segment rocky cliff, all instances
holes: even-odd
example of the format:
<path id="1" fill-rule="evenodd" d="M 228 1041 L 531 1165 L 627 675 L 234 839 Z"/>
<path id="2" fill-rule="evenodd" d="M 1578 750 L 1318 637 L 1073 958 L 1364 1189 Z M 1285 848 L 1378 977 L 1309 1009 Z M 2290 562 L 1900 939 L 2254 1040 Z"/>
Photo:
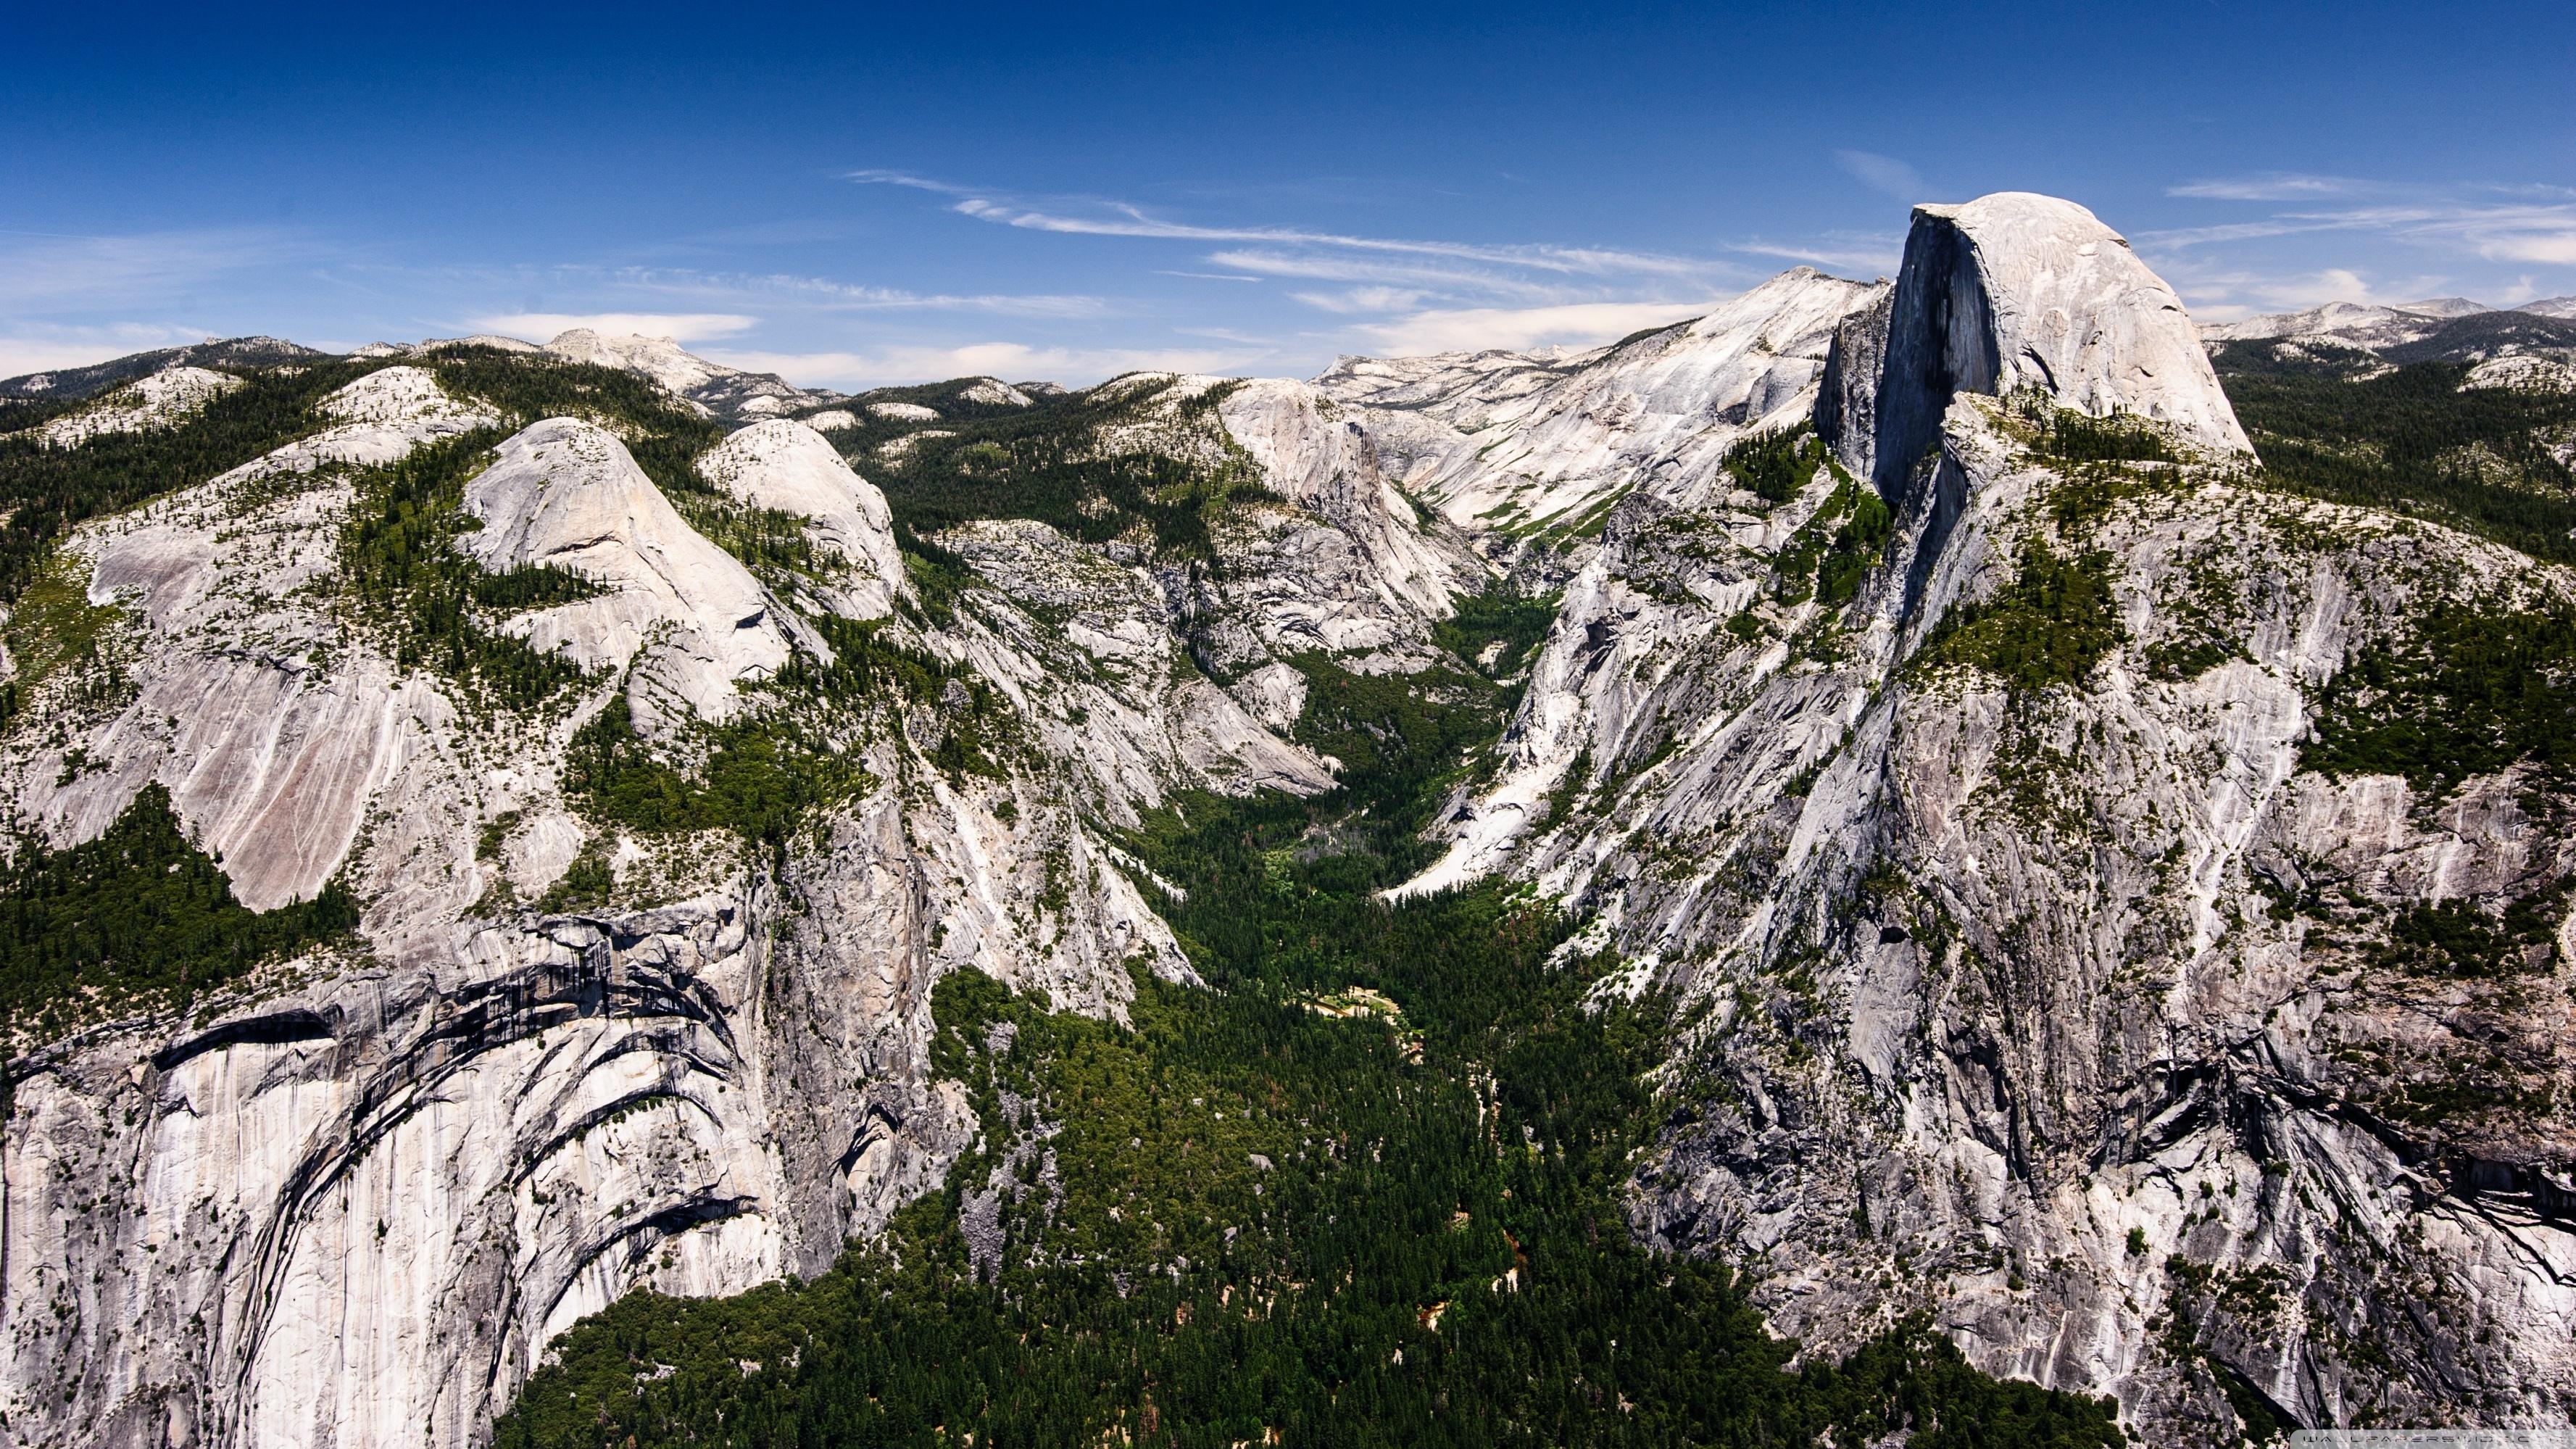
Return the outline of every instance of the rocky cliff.
<path id="1" fill-rule="evenodd" d="M 1635 489 L 1678 496 L 1713 483 L 1726 447 L 1744 433 L 1806 421 L 1838 321 L 1871 301 L 1884 286 L 1845 281 L 1802 267 L 1783 274 L 1707 315 L 1569 358 L 1538 358 L 1498 352 L 1390 360 L 1346 358 L 1316 381 L 1315 389 L 1352 412 L 1351 425 L 1367 436 L 1392 479 L 1498 549 L 1533 535 L 1563 545 L 1595 534 L 1608 507 Z"/>
<path id="2" fill-rule="evenodd" d="M 1170 631 L 1164 583 L 1034 523 L 996 523 L 947 537 L 974 572 L 932 618 L 915 609 L 881 496 L 801 423 L 761 423 L 704 455 L 702 493 L 664 493 L 627 450 L 634 420 L 516 419 L 415 365 L 369 371 L 321 404 L 329 425 L 235 471 L 79 530 L 59 555 L 78 592 L 14 622 L 32 647 L 0 770 L 32 851 L 95 839 L 156 784 L 255 910 L 345 887 L 364 907 L 358 937 L 166 1009 L 84 1021 L 67 1034 L 20 1031 L 0 1172 L 0 1370 L 9 1443 L 474 1444 L 554 1332 L 637 1285 L 711 1295 L 822 1267 L 940 1174 L 974 1126 L 923 1060 L 931 982 L 967 961 L 1062 1006 L 1115 1014 L 1138 967 L 1185 979 L 1189 966 L 1102 838 L 1177 787 L 1318 789 L 1328 775 L 1197 673 Z M 403 595 L 363 586 L 402 483 L 441 466 L 458 480 L 444 523 L 476 578 L 528 581 L 563 601 L 469 609 L 484 658 L 565 661 L 562 687 L 534 694 L 420 643 Z M 704 807 L 685 771 L 752 770 L 780 750 L 794 774 L 754 782 L 823 802 L 791 838 L 743 839 L 758 794 Z M 41 644 L 68 612 L 93 647 L 58 658 Z"/>
<path id="3" fill-rule="evenodd" d="M 984 383 L 724 431 L 631 374 L 656 360 L 456 346 L 362 359 L 256 460 L 79 525 L 13 609 L 0 773 L 22 861 L 100 841 L 161 799 L 253 912 L 347 899 L 356 930 L 171 995 L 93 993 L 14 1027 L 0 1180 L 0 1441 L 28 1444 L 476 1445 L 559 1331 L 636 1287 L 707 1296 L 819 1271 L 927 1189 L 987 1127 L 929 1062 L 933 984 L 970 965 L 1055 1007 L 1118 1016 L 1139 978 L 1196 979 L 1121 834 L 1192 790 L 1324 792 L 1344 765 L 1312 747 L 1312 694 L 1390 680 L 1434 698 L 1475 676 L 1444 621 L 1489 590 L 1551 589 L 1556 612 L 1494 757 L 1465 763 L 1415 894 L 1500 875 L 1561 903 L 1610 992 L 1671 994 L 1677 1026 L 1655 1088 L 1670 1118 L 1627 1193 L 1636 1234 L 1738 1263 L 1772 1324 L 1830 1356 L 1920 1309 L 1990 1371 L 2111 1395 L 2150 1443 L 2214 1442 L 2267 1422 L 2565 1421 L 2574 1402 L 2569 1076 L 2564 654 L 2576 599 L 2564 570 L 2428 520 L 2273 487 L 2174 293 L 2082 207 L 2010 193 L 1919 212 L 1894 284 L 1790 272 L 1705 317 L 1577 356 L 1346 360 L 1312 383 L 1136 375 L 1068 399 Z M 60 449 L 224 406 L 225 386 L 174 379 L 47 418 Z M 900 537 L 877 462 L 923 479 Z"/>
<path id="4" fill-rule="evenodd" d="M 2466 766 L 2400 748 L 2446 700 L 2394 684 L 2389 659 L 2430 660 L 2470 611 L 2519 622 L 2564 617 L 2568 578 L 2508 550 L 2402 517 L 2264 492 L 2231 411 L 2172 295 L 2080 207 L 2011 195 L 1920 211 L 1890 306 L 1845 324 L 1818 421 L 1840 450 L 1788 504 L 1633 496 L 1611 514 L 1602 550 L 1572 582 L 1493 787 L 1459 802 L 1450 854 L 1418 887 L 1507 870 L 1573 901 L 1644 986 L 1678 988 L 1692 1020 L 1671 1060 L 1674 1123 L 1635 1182 L 1634 1221 L 1653 1240 L 1746 1263 L 1776 1324 L 1829 1352 L 1898 1312 L 1923 1307 L 1994 1371 L 2116 1393 L 2150 1442 L 2208 1442 L 2266 1422 L 2564 1421 L 2570 1392 L 2566 1130 L 2556 1114 L 2568 1009 L 2562 783 L 2506 743 Z M 1869 548 L 1868 572 L 1836 589 L 1825 534 Z M 1857 527 L 1868 482 L 1887 507 L 1882 542 Z"/>

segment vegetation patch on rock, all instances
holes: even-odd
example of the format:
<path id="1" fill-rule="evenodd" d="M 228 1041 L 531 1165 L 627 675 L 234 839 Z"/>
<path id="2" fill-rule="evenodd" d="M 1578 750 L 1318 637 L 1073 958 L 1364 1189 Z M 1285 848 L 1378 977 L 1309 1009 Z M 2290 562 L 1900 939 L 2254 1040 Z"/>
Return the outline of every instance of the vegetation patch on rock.
<path id="1" fill-rule="evenodd" d="M 2576 771 L 2576 613 L 2563 606 L 2529 609 L 2488 601 L 2436 606 L 2397 637 L 2365 649 L 2329 682 L 2319 698 L 2314 738 L 2302 754 L 2305 766 L 2335 775 L 2396 774 L 2428 794 L 2444 793 L 2464 780 L 2527 762 L 2557 781 Z"/>
<path id="2" fill-rule="evenodd" d="M 0 873 L 0 1025 L 31 1024 L 47 1035 L 59 1034 L 84 1017 L 121 1006 L 177 1007 L 200 992 L 235 981 L 265 962 L 352 937 L 359 918 L 354 900 L 336 879 L 311 900 L 256 914 L 237 902 L 219 863 L 184 832 L 165 788 L 150 784 L 98 839 L 65 849 L 47 849 L 39 839 L 21 839 Z"/>
<path id="3" fill-rule="evenodd" d="M 1925 645 L 1922 656 L 1930 665 L 1970 664 L 2025 692 L 2079 684 L 2127 637 L 2112 596 L 2109 553 L 2098 549 L 2064 555 L 2036 535 L 2024 542 L 2016 576 L 1987 600 L 1959 604 Z"/>

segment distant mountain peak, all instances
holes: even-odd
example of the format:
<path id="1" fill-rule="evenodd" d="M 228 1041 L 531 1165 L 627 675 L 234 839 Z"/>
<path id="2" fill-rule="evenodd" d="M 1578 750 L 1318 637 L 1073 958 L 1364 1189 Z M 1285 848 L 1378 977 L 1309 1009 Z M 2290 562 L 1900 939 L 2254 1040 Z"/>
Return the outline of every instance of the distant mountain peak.
<path id="1" fill-rule="evenodd" d="M 587 328 L 564 331 L 544 345 L 543 351 L 570 361 L 610 367 L 642 375 L 718 417 L 737 420 L 776 416 L 842 399 L 840 392 L 800 389 L 774 374 L 744 371 L 688 353 L 675 339 L 631 334 L 604 334 Z"/>
<path id="2" fill-rule="evenodd" d="M 2576 298 L 2553 299 L 2508 309 L 2489 308 L 2462 298 L 2424 300 L 2398 308 L 2334 301 L 2301 311 L 2201 327 L 2202 342 L 2213 350 L 2231 343 L 2275 343 L 2301 347 L 2326 346 L 2371 354 L 2395 364 L 2431 361 L 2479 362 L 2502 356 L 2565 354 L 2576 347 Z"/>
<path id="3" fill-rule="evenodd" d="M 2442 297 L 2397 304 L 2400 310 L 2448 319 L 2496 310 L 2482 303 L 2460 297 Z"/>
<path id="4" fill-rule="evenodd" d="M 542 350 L 535 345 L 518 338 L 494 334 L 478 334 L 452 338 L 434 338 L 406 344 L 379 342 L 367 344 L 351 351 L 349 356 L 363 358 L 388 357 L 414 357 L 469 347 L 485 347 L 511 353 L 532 354 Z"/>
<path id="5" fill-rule="evenodd" d="M 144 351 L 85 366 L 46 370 L 0 380 L 0 399 L 85 399 L 149 375 L 181 367 L 248 367 L 265 366 L 324 356 L 316 350 L 265 335 L 208 340 L 197 344 Z"/>
<path id="6" fill-rule="evenodd" d="M 2445 330 L 2470 319 L 2480 319 L 2470 330 L 2482 336 L 2526 331 L 2516 319 L 2526 317 L 2576 321 L 2576 296 L 2530 301 L 2511 308 L 2495 308 L 2463 297 L 2441 297 L 2389 305 L 2334 300 L 2297 311 L 2261 315 L 2230 322 L 2203 324 L 2198 331 L 2206 344 L 2213 346 L 2229 342 L 2277 340 L 2329 344 L 2376 352 L 2428 343 Z"/>

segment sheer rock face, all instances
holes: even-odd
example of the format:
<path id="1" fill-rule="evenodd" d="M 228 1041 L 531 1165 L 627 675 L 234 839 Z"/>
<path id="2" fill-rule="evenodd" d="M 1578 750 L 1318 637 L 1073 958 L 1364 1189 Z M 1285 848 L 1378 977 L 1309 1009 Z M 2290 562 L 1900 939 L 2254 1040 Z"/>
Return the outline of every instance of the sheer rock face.
<path id="1" fill-rule="evenodd" d="M 1374 440 L 1353 415 L 1311 384 L 1258 379 L 1241 385 L 1224 398 L 1216 411 L 1229 443 L 1251 461 L 1289 508 L 1251 510 L 1232 521 L 1220 545 L 1231 566 L 1222 572 L 1198 571 L 1177 583 L 1191 610 L 1190 628 L 1202 663 L 1234 681 L 1237 697 L 1255 709 L 1269 709 L 1263 687 L 1246 682 L 1276 662 L 1319 653 L 1362 673 L 1405 673 L 1431 666 L 1440 657 L 1430 638 L 1433 622 L 1450 614 L 1452 597 L 1480 591 L 1491 572 L 1460 531 L 1414 504 L 1382 469 Z"/>
<path id="2" fill-rule="evenodd" d="M 1465 529 L 1578 524 L 1630 490 L 1676 499 L 1717 487 L 1724 448 L 1748 432 L 1806 422 L 1836 324 L 1885 290 L 1799 267 L 1703 316 L 1571 358 L 1492 352 L 1390 360 L 1347 357 L 1316 381 L 1316 389 L 1352 410 L 1392 479 Z"/>
<path id="3" fill-rule="evenodd" d="M 2167 424 L 2182 439 L 2214 453 L 2250 453 L 2251 449 L 2179 299 L 2130 249 L 2125 240 L 2074 203 L 2025 193 L 1997 193 L 1963 205 L 1918 207 L 1894 301 L 1874 404 L 1875 437 L 1871 456 L 1857 461 L 1889 493 L 1938 438 L 1943 409 L 1958 392 L 2000 394 L 2033 387 L 2063 405 L 2096 416 L 2123 411 Z"/>
<path id="4" fill-rule="evenodd" d="M 737 1293 L 786 1271 L 814 1273 L 941 1177 L 976 1125 L 925 1062 L 932 986 L 969 964 L 1071 1010 L 1117 1015 L 1139 969 L 1190 980 L 1187 957 L 1100 836 L 1187 787 L 1324 789 L 1331 776 L 1191 667 L 1163 579 L 1034 523 L 988 523 L 947 538 L 977 571 L 944 624 L 885 623 L 894 643 L 964 668 L 983 689 L 885 705 L 846 733 L 870 782 L 771 872 L 729 832 L 641 837 L 595 817 L 561 785 L 568 741 L 616 688 L 638 684 L 676 736 L 762 706 L 742 685 L 817 641 L 798 613 L 679 517 L 610 434 L 563 418 L 521 430 L 465 488 L 470 556 L 487 567 L 563 566 L 604 587 L 599 597 L 501 624 L 602 668 L 574 705 L 529 716 L 498 713 L 466 684 L 396 665 L 376 621 L 337 588 L 338 550 L 361 470 L 498 419 L 399 365 L 369 375 L 332 402 L 330 426 L 234 473 L 76 531 L 64 565 L 88 571 L 106 681 L 65 667 L 35 685 L 0 749 L 0 789 L 60 847 L 96 836 L 154 779 L 255 908 L 306 896 L 337 874 L 362 904 L 364 949 L 289 962 L 193 1004 L 14 1048 L 0 1174 L 0 1444 L 476 1445 L 556 1332 L 628 1290 Z M 803 514 L 841 567 L 792 591 L 846 612 L 893 602 L 882 499 L 785 423 L 749 430 L 705 460 L 707 476 L 743 503 Z M 928 756 L 976 709 L 999 721 L 1007 778 L 942 770 Z M 567 910 L 534 905 L 585 851 L 610 862 L 618 905 Z"/>
<path id="5" fill-rule="evenodd" d="M 1052 528 L 1034 520 L 993 520 L 942 536 L 1015 609 L 961 620 L 953 635 L 961 657 L 1008 698 L 1032 730 L 1045 756 L 1104 817 L 1123 827 L 1140 823 L 1138 811 L 1162 804 L 1169 780 L 1200 778 L 1242 791 L 1267 786 L 1308 793 L 1330 787 L 1331 776 L 1310 753 L 1265 731 L 1244 707 L 1199 675 L 1169 621 L 1181 608 L 1161 574 L 1073 544 Z"/>
<path id="6" fill-rule="evenodd" d="M 0 789 L 60 847 L 95 837 L 124 812 L 144 785 L 159 781 L 208 848 L 222 854 L 238 898 L 258 910 L 314 895 L 352 847 L 372 797 L 396 768 L 406 745 L 406 725 L 434 705 L 372 653 L 338 651 L 338 630 L 302 598 L 332 575 L 347 484 L 328 474 L 309 487 L 277 485 L 341 462 L 387 462 L 417 446 L 496 421 L 489 412 L 452 402 L 418 369 L 389 368 L 356 381 L 324 400 L 322 411 L 336 421 L 319 433 L 212 481 L 89 528 L 69 548 L 74 565 L 89 568 L 88 603 L 129 612 L 136 624 L 133 698 L 85 734 L 38 741 L 30 752 L 0 762 Z"/>
<path id="7" fill-rule="evenodd" d="M 1312 384 L 1258 379 L 1243 385 L 1220 403 L 1219 414 L 1229 436 L 1258 464 L 1274 490 L 1322 519 L 1354 546 L 1362 562 L 1363 577 L 1393 616 L 1440 617 L 1448 613 L 1451 596 L 1480 588 L 1486 571 L 1453 532 L 1433 529 L 1385 472 L 1366 429 Z"/>
<path id="8" fill-rule="evenodd" d="M 1674 1076 L 1698 1084 L 1634 1184 L 1633 1221 L 1650 1241 L 1743 1262 L 1776 1329 L 1836 1353 L 1906 1310 L 1928 1309 L 1981 1367 L 2117 1397 L 2150 1443 L 2214 1442 L 2236 1432 L 2222 1374 L 2300 1422 L 2565 1422 L 2576 1397 L 2572 1133 L 2529 1102 L 2567 1091 L 2568 957 L 2516 985 L 2416 976 L 2386 965 L 2393 931 L 2416 904 L 2549 904 L 2576 860 L 2546 820 L 2566 806 L 2516 771 L 2428 797 L 2396 777 L 2330 778 L 2301 766 L 2325 682 L 2439 601 L 2567 599 L 2576 582 L 2521 555 L 2391 515 L 2303 502 L 2247 487 L 2235 425 L 2206 370 L 2170 366 L 2192 331 L 2161 289 L 2075 207 L 2003 197 L 1921 213 L 1882 334 L 1868 311 L 1845 323 L 1818 407 L 1820 431 L 1882 480 L 1895 538 L 1849 604 L 1821 605 L 1782 566 L 1783 545 L 1830 495 L 1829 477 L 1770 513 L 1629 498 L 1568 590 L 1490 790 L 1456 804 L 1453 849 L 1416 889 L 1501 870 L 1558 894 L 1629 967 L 1615 989 L 1673 988 L 1683 1004 Z M 2035 539 L 2064 559 L 2098 554 L 2118 633 L 2072 683 L 2011 682 L 1926 647 L 2019 576 Z M 2023 402 L 1978 394 L 2027 388 L 2052 405 L 2159 418 L 2187 462 L 2078 470 L 2043 455 Z M 2427 1115 L 2408 1103 L 2467 1084 L 2495 1106 Z"/>
<path id="9" fill-rule="evenodd" d="M 2118 511 L 2097 526 L 2132 639 L 2088 690 L 2026 694 L 1983 675 L 1909 666 L 1901 591 L 1862 601 L 1879 619 L 1843 666 L 1716 667 L 1690 683 L 1723 699 L 1719 733 L 1539 856 L 1544 881 L 1601 901 L 1623 938 L 1711 1014 L 1683 1057 L 1722 1085 L 1638 1181 L 1634 1215 L 1649 1238 L 1754 1263 L 1776 1325 L 1831 1350 L 1906 1308 L 1928 1307 L 1983 1367 L 2119 1397 L 2153 1443 L 2203 1440 L 2233 1431 L 2213 1370 L 2234 1374 L 2305 1424 L 2477 1412 L 2554 1422 L 2567 1413 L 2570 1236 L 2534 1184 L 2565 1173 L 2572 1145 L 2545 1117 L 2409 1125 L 2395 1079 L 2441 1083 L 2465 1056 L 2504 1055 L 2519 1079 L 2553 1083 L 2568 1021 L 2563 980 L 2543 979 L 2535 1017 L 2483 1040 L 2486 992 L 2405 981 L 2376 962 L 2399 912 L 2444 898 L 2489 907 L 2567 872 L 2563 845 L 2513 806 L 2510 778 L 2434 801 L 2387 777 L 2336 782 L 2298 768 L 2315 689 L 2371 637 L 2438 597 L 2523 586 L 2527 562 L 2452 536 L 2410 537 L 2379 516 L 2297 504 L 2201 479 L 2161 506 Z M 1957 468 L 1966 501 L 1921 602 L 1926 622 L 1999 585 L 2063 478 L 2014 461 L 1993 411 L 1961 405 L 1945 430 L 1943 469 Z M 2195 588 L 2221 571 L 2245 655 L 2184 680 L 2157 678 L 2152 650 L 2188 634 Z M 1722 865 L 1676 876 L 1614 838 L 1621 828 Z M 2348 924 L 2281 910 L 2283 891 L 2348 891 Z M 1633 720 L 1680 691 L 1637 684 Z"/>
<path id="10" fill-rule="evenodd" d="M 2512 772 L 2427 797 L 2396 777 L 2327 778 L 2300 763 L 2325 681 L 2441 599 L 2567 597 L 2567 576 L 2416 520 L 2283 498 L 2249 486 L 2239 431 L 2171 294 L 2080 207 L 2014 195 L 1922 212 L 1894 287 L 1792 272 L 1703 319 L 1583 355 L 1346 362 L 1313 384 L 1176 379 L 1114 445 L 1256 470 L 1272 494 L 1214 531 L 1220 567 L 1148 563 L 1017 519 L 942 534 L 970 573 L 936 623 L 906 610 L 880 498 L 800 424 L 761 423 L 700 461 L 736 503 L 800 515 L 836 571 L 780 583 L 699 536 L 605 431 L 560 418 L 525 428 L 467 488 L 478 562 L 571 568 L 604 592 L 505 624 L 603 671 L 565 710 L 501 718 L 454 681 L 404 667 L 333 579 L 356 472 L 498 420 L 420 368 L 387 367 L 344 390 L 323 433 L 72 537 L 122 694 L 58 670 L 0 742 L 0 792 L 60 846 L 93 837 L 157 779 L 254 907 L 298 898 L 338 873 L 364 905 L 364 954 L 320 954 L 194 1006 L 15 1048 L 0 1168 L 0 1444 L 477 1445 L 555 1331 L 632 1287 L 719 1294 L 823 1265 L 941 1177 L 979 1125 L 925 1061 L 932 985 L 969 963 L 1068 1008 L 1116 1015 L 1139 968 L 1186 980 L 1188 961 L 1104 837 L 1186 788 L 1321 790 L 1329 769 L 1290 741 L 1312 653 L 1377 671 L 1438 663 L 1435 623 L 1522 546 L 1494 525 L 1563 530 L 1563 601 L 1489 785 L 1443 810 L 1452 848 L 1415 889 L 1504 873 L 1554 893 L 1627 968 L 1606 989 L 1676 992 L 1672 1124 L 1633 1182 L 1632 1222 L 1648 1241 L 1739 1260 L 1777 1328 L 1830 1353 L 1921 1307 L 1986 1368 L 2118 1397 L 2148 1442 L 2211 1442 L 2233 1431 L 2222 1373 L 2303 1421 L 2564 1421 L 2576 1399 L 2576 1142 L 2554 1116 L 2510 1104 L 2572 1092 L 2569 946 L 2526 976 L 2464 981 L 2386 967 L 2393 922 L 2416 903 L 2530 901 L 2575 869 L 2548 782 Z M 881 706 L 840 736 L 872 780 L 773 867 L 729 834 L 637 837 L 564 794 L 567 743 L 620 686 L 670 740 L 764 708 L 757 677 L 820 645 L 818 611 L 884 619 L 882 636 L 975 682 Z M 2016 682 L 1940 656 L 1965 604 L 2002 598 L 2037 542 L 2098 565 L 2116 627 L 2075 684 Z M 1721 456 L 1745 432 L 1809 419 L 1894 522 L 1852 597 L 1818 601 L 1813 558 L 1853 496 L 1830 467 L 1776 507 L 1729 486 Z M 2151 418 L 2189 461 L 2080 473 L 2039 453 L 2031 402 Z M 930 763 L 971 717 L 1010 742 L 1004 779 Z M 536 906 L 584 854 L 613 864 L 616 909 Z M 2425 1118 L 2408 1094 L 2463 1086 L 2504 1104 Z"/>

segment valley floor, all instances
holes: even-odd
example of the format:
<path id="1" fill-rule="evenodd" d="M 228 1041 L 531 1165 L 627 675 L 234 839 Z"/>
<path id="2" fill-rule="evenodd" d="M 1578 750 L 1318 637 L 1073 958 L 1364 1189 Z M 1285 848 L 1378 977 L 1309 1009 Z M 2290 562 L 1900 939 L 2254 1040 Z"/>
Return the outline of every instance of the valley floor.
<path id="1" fill-rule="evenodd" d="M 1618 1199 L 1630 1165 L 1679 1096 L 1652 1085 L 1670 1003 L 1597 990 L 1599 964 L 1565 950 L 1565 926 L 1545 903 L 1494 885 L 1390 906 L 1373 894 L 1420 863 L 1413 826 L 1441 784 L 1429 740 L 1321 800 L 1190 798 L 1156 816 L 1131 844 L 1158 875 L 1187 893 L 1163 903 L 1212 990 L 1139 979 L 1126 1024 L 1053 1013 L 970 971 L 939 984 L 934 1062 L 969 1087 L 983 1134 L 946 1183 L 822 1278 L 713 1301 L 632 1295 L 563 1338 L 498 1429 L 501 1446 L 711 1444 L 1858 1444 L 1910 1426 L 1914 1446 L 2120 1444 L 2109 1404 L 1984 1377 L 1924 1322 L 1907 1322 L 1838 1365 L 1796 1361 L 1797 1345 L 1769 1336 L 1727 1266 L 1636 1246 Z"/>

